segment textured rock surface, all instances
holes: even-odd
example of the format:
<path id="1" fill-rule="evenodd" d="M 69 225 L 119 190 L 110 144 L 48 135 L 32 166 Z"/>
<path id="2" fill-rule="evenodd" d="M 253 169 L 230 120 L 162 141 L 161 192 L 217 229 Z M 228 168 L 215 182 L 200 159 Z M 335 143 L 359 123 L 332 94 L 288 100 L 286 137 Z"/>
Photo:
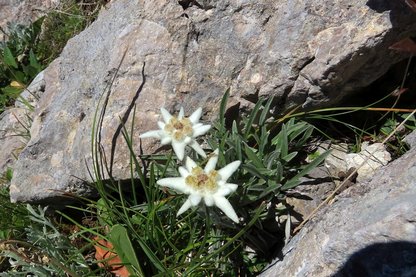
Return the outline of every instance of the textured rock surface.
<path id="1" fill-rule="evenodd" d="M 120 126 L 119 117 L 127 117 L 132 103 L 137 103 L 135 134 L 155 128 L 159 108 L 163 106 L 173 112 L 183 105 L 188 113 L 199 105 L 207 110 L 206 121 L 215 117 L 220 99 L 227 88 L 231 88 L 231 106 L 240 103 L 241 110 L 256 101 L 259 96 L 275 95 L 275 110 L 280 111 L 299 105 L 309 108 L 336 103 L 345 95 L 366 86 L 387 71 L 388 67 L 404 57 L 388 50 L 388 46 L 403 37 L 413 34 L 416 28 L 416 18 L 403 3 L 396 1 L 339 1 L 330 4 L 326 2 L 265 0 L 259 1 L 201 1 L 199 5 L 185 4 L 191 2 L 136 0 L 113 0 L 89 28 L 68 42 L 63 54 L 45 70 L 46 89 L 37 109 L 31 131 L 32 139 L 19 158 L 11 188 L 11 196 L 13 201 L 35 201 L 50 200 L 66 190 L 85 195 L 83 180 L 89 179 L 85 164 L 90 162 L 90 133 L 94 111 L 100 96 L 111 79 L 125 51 L 126 56 L 113 85 L 103 124 L 102 140 L 109 158 L 114 152 L 112 174 L 119 179 L 128 178 L 127 150 L 117 132 Z M 143 146 L 146 152 L 154 151 L 149 141 Z M 145 80 L 141 75 L 144 63 Z M 141 85 L 140 93 L 136 93 Z"/>
<path id="2" fill-rule="evenodd" d="M 403 141 L 409 145 L 411 147 L 416 147 L 416 131 L 413 131 L 413 132 L 406 136 Z"/>
<path id="3" fill-rule="evenodd" d="M 6 111 L 0 115 L 0 175 L 2 175 L 8 168 L 13 166 L 20 152 L 22 151 L 29 139 L 29 132 L 24 129 L 30 126 L 30 122 L 28 122 L 30 118 L 27 111 L 21 108 L 14 108 Z"/>
<path id="4" fill-rule="evenodd" d="M 287 203 L 292 206 L 291 223 L 296 227 L 307 216 L 332 193 L 335 188 L 339 183 L 339 178 L 335 178 L 328 170 L 325 166 L 320 166 L 311 171 L 308 175 L 308 178 L 304 178 L 302 185 L 300 185 L 291 190 L 286 199 Z"/>
<path id="5" fill-rule="evenodd" d="M 416 276 L 416 148 L 412 148 L 409 152 L 397 160 L 378 170 L 371 182 L 362 184 L 358 184 L 346 190 L 338 196 L 336 202 L 320 211 L 317 216 L 302 229 L 283 250 L 284 257 L 282 261 L 278 261 L 260 276 L 297 276 L 307 277 L 331 276 L 336 273 L 336 276 Z"/>
<path id="6" fill-rule="evenodd" d="M 2 0 L 0 3 L 0 27 L 4 29 L 7 27 L 7 23 L 10 22 L 22 24 L 28 24 L 34 21 L 38 18 L 45 14 L 47 10 L 56 6 L 57 6 L 60 0 Z M 4 33 L 0 32 L 0 41 L 3 37 L 3 34 Z"/>
<path id="7" fill-rule="evenodd" d="M 358 168 L 357 182 L 362 182 L 371 178 L 377 169 L 391 161 L 391 156 L 384 145 L 380 143 L 374 143 L 370 145 L 368 142 L 363 142 L 361 146 L 361 151 L 358 153 L 348 153 L 348 145 L 344 143 L 330 145 L 327 143 L 320 144 L 320 149 L 322 149 L 322 153 L 327 149 L 331 149 L 331 153 L 325 160 L 325 165 L 328 169 L 330 175 L 335 178 L 338 178 L 340 173 L 345 173 L 349 170 Z"/>
<path id="8" fill-rule="evenodd" d="M 376 143 L 369 145 L 368 141 L 361 144 L 361 151 L 358 153 L 349 153 L 346 158 L 347 168 L 358 168 L 358 174 L 357 181 L 360 182 L 371 179 L 376 170 L 377 169 L 391 161 L 391 157 L 390 153 L 386 150 L 384 145 L 381 143 Z"/>
<path id="9" fill-rule="evenodd" d="M 36 107 L 37 101 L 44 90 L 45 85 L 43 72 L 41 72 L 32 82 L 29 87 L 22 92 L 21 97 L 26 100 L 23 103 L 18 99 L 14 108 L 9 109 L 0 115 L 0 175 L 4 173 L 9 167 L 12 168 L 16 161 L 19 154 L 24 148 L 30 139 L 30 134 L 29 130 L 31 125 L 32 116 L 31 108 L 27 106 L 28 104 L 34 108 Z"/>

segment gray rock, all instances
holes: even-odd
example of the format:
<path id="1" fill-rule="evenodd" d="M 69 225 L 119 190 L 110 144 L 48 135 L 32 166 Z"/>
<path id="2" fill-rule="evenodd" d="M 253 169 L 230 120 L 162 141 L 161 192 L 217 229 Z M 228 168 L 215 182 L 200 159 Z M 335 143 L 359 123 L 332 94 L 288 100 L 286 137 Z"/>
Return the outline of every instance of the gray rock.
<path id="1" fill-rule="evenodd" d="M 363 142 L 361 146 L 361 151 L 358 153 L 348 153 L 348 145 L 344 143 L 334 144 L 323 143 L 319 146 L 322 153 L 327 149 L 331 149 L 331 152 L 325 160 L 325 165 L 333 178 L 338 178 L 340 173 L 345 173 L 349 170 L 358 169 L 357 174 L 357 181 L 362 182 L 371 178 L 374 174 L 377 168 L 387 164 L 391 160 L 391 156 L 384 145 L 380 143 L 374 143 L 370 145 L 368 142 Z"/>
<path id="2" fill-rule="evenodd" d="M 309 178 L 303 178 L 304 180 L 301 184 L 293 189 L 289 192 L 285 201 L 293 210 L 291 221 L 292 226 L 296 226 L 318 206 L 326 197 L 332 193 L 339 181 L 331 173 L 326 166 L 323 165 L 312 170 L 308 175 Z"/>
<path id="3" fill-rule="evenodd" d="M 327 158 L 326 158 L 324 163 L 332 177 L 338 177 L 339 173 L 342 172 L 347 172 L 349 168 L 346 161 L 347 160 L 348 150 L 348 144 L 344 143 L 336 144 L 332 144 L 324 143 L 320 145 L 320 149 L 323 149 L 322 153 L 326 151 L 328 149 L 332 150 L 331 151 Z"/>
<path id="4" fill-rule="evenodd" d="M 30 139 L 30 129 L 32 124 L 33 110 L 36 106 L 39 98 L 43 92 L 45 84 L 43 72 L 40 72 L 28 87 L 21 93 L 20 97 L 16 100 L 15 107 L 7 110 L 4 113 L 0 114 L 0 175 L 4 173 L 9 168 L 13 168 L 19 154 L 23 150 Z"/>
<path id="5" fill-rule="evenodd" d="M 0 115 L 0 177 L 8 168 L 12 168 L 17 159 L 18 155 L 23 149 L 30 138 L 30 135 L 28 129 L 25 129 L 30 127 L 30 116 L 29 112 L 25 109 L 19 108 L 13 108 L 7 110 Z"/>
<path id="6" fill-rule="evenodd" d="M 7 24 L 10 23 L 27 25 L 34 21 L 40 17 L 46 14 L 48 10 L 55 7 L 59 4 L 60 0 L 4 0 L 0 2 L 0 28 L 7 29 Z M 0 31 L 0 40 L 4 39 L 4 34 Z"/>
<path id="7" fill-rule="evenodd" d="M 413 131 L 404 138 L 403 141 L 409 145 L 410 145 L 411 148 L 416 147 L 416 130 Z"/>
<path id="8" fill-rule="evenodd" d="M 27 88 L 26 87 L 17 100 L 16 98 L 15 106 L 21 108 L 27 109 L 28 110 L 32 110 L 36 108 L 37 106 L 38 101 L 45 90 L 45 87 L 44 70 L 37 75 Z"/>
<path id="9" fill-rule="evenodd" d="M 261 276 L 317 276 L 415 276 L 416 270 L 416 148 L 412 148 L 409 152 L 397 160 L 379 169 L 371 182 L 352 186 L 339 195 L 336 202 L 322 209 L 312 221 L 305 225 L 301 230 L 283 249 L 284 260 L 274 262 Z"/>
<path id="10" fill-rule="evenodd" d="M 29 144 L 19 157 L 11 187 L 11 200 L 16 201 L 49 201 L 66 192 L 89 193 L 84 184 L 90 180 L 85 164 L 91 165 L 90 135 L 94 112 L 99 103 L 99 99 L 115 72 L 124 53 L 126 57 L 121 65 L 114 82 L 103 122 L 102 141 L 106 155 L 112 165 L 112 176 L 124 180 L 129 176 L 128 150 L 119 133 L 120 117 L 134 118 L 128 111 L 133 103 L 137 104 L 134 134 L 136 142 L 139 133 L 155 128 L 160 106 L 176 112 L 182 104 L 188 113 L 202 105 L 206 112 L 205 121 L 216 117 L 221 97 L 227 88 L 231 88 L 230 106 L 239 106 L 243 110 L 252 105 L 259 96 L 275 96 L 275 112 L 281 112 L 299 105 L 310 108 L 336 103 L 346 95 L 368 85 L 386 72 L 391 65 L 405 57 L 389 50 L 388 46 L 401 38 L 416 33 L 416 17 L 399 1 L 338 1 L 334 3 L 311 1 L 277 1 L 273 0 L 251 1 L 185 1 L 113 0 L 101 13 L 99 17 L 88 29 L 69 41 L 60 57 L 45 70 L 45 91 L 36 110 Z M 146 140 L 142 146 L 147 154 L 156 150 L 154 142 Z"/>
<path id="11" fill-rule="evenodd" d="M 363 142 L 361 146 L 361 151 L 358 153 L 351 153 L 347 154 L 346 161 L 348 169 L 353 168 L 358 168 L 357 175 L 358 173 L 357 181 L 360 182 L 371 179 L 377 169 L 391 161 L 391 155 L 386 149 L 385 145 L 381 143 L 376 143 L 369 145 L 369 142 Z"/>

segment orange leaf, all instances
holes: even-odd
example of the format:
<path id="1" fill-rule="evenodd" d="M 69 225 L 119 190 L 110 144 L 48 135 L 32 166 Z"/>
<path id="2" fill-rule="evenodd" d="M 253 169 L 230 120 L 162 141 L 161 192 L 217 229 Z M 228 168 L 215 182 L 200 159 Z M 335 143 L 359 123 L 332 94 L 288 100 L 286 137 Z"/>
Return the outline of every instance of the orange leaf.
<path id="1" fill-rule="evenodd" d="M 403 52 L 408 52 L 412 54 L 416 54 L 416 43 L 413 39 L 408 37 L 397 42 L 390 46 L 389 49 L 390 49 Z"/>
<path id="2" fill-rule="evenodd" d="M 120 258 L 113 249 L 113 245 L 109 242 L 105 240 L 99 240 L 98 237 L 94 240 L 98 243 L 94 246 L 96 250 L 95 258 L 98 260 L 104 260 L 98 264 L 99 266 L 108 269 L 109 271 L 117 276 L 123 277 L 127 277 L 130 275 L 126 267 L 122 263 Z"/>

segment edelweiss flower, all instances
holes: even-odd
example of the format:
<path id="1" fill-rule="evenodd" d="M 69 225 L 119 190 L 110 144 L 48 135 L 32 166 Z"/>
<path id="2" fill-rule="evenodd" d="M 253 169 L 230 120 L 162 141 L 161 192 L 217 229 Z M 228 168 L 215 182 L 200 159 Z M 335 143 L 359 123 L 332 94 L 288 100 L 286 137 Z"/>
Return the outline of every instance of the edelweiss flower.
<path id="1" fill-rule="evenodd" d="M 149 131 L 142 134 L 140 137 L 145 138 L 151 137 L 160 139 L 162 145 L 171 144 L 175 153 L 180 160 L 184 159 L 185 146 L 189 144 L 198 154 L 205 158 L 206 155 L 201 146 L 196 142 L 195 138 L 208 132 L 211 127 L 210 125 L 204 125 L 198 122 L 202 114 L 202 108 L 198 108 L 190 117 L 184 117 L 184 111 L 182 107 L 177 118 L 173 116 L 165 109 L 161 107 L 161 112 L 164 122 L 159 121 L 158 124 L 160 130 Z"/>
<path id="2" fill-rule="evenodd" d="M 237 189 L 238 185 L 225 182 L 235 172 L 241 163 L 240 161 L 235 161 L 227 165 L 219 170 L 215 170 L 216 164 L 218 160 L 218 149 L 214 151 L 213 155 L 208 161 L 204 169 L 200 167 L 189 157 L 186 158 L 185 167 L 179 167 L 179 172 L 182 177 L 165 178 L 157 181 L 157 184 L 162 186 L 171 188 L 183 193 L 190 194 L 188 198 L 179 210 L 177 215 L 180 215 L 192 206 L 198 205 L 202 198 L 207 206 L 213 206 L 214 204 L 224 212 L 224 214 L 238 224 L 238 217 L 230 203 L 225 197 L 227 195 L 233 192 Z"/>

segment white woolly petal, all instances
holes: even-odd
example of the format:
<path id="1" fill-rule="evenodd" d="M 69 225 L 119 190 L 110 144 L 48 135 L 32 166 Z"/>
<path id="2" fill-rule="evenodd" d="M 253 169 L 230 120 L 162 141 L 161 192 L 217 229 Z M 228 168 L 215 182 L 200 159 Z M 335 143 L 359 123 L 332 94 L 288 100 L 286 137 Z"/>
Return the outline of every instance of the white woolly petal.
<path id="1" fill-rule="evenodd" d="M 226 198 L 222 197 L 214 197 L 214 199 L 216 206 L 224 212 L 224 214 L 236 223 L 238 223 L 239 222 L 238 217 L 230 203 Z"/>
<path id="2" fill-rule="evenodd" d="M 198 123 L 199 120 L 202 115 L 202 109 L 200 106 L 196 111 L 192 113 L 192 114 L 189 118 L 190 121 L 194 124 Z"/>
<path id="3" fill-rule="evenodd" d="M 172 138 L 169 136 L 163 136 L 165 137 L 161 138 L 161 145 L 166 145 L 171 143 L 172 142 Z"/>
<path id="4" fill-rule="evenodd" d="M 210 129 L 211 127 L 211 125 L 203 125 L 199 127 L 193 127 L 193 133 L 192 135 L 194 138 L 199 136 L 202 135 L 206 134 Z"/>
<path id="5" fill-rule="evenodd" d="M 157 123 L 160 129 L 163 130 L 164 130 L 164 128 L 166 124 L 160 121 L 157 122 Z"/>
<path id="6" fill-rule="evenodd" d="M 151 130 L 153 131 L 148 131 L 140 135 L 140 138 L 159 138 L 160 140 L 161 136 L 161 131 L 159 130 Z"/>
<path id="7" fill-rule="evenodd" d="M 185 162 L 186 170 L 187 168 L 188 172 L 191 172 L 193 168 L 197 167 L 197 165 L 191 158 L 187 157 Z"/>
<path id="8" fill-rule="evenodd" d="M 217 192 L 216 191 L 216 195 L 223 196 L 225 196 L 237 190 L 238 186 L 237 184 L 233 184 L 227 183 L 227 184 L 219 188 Z"/>
<path id="9" fill-rule="evenodd" d="M 184 116 L 184 111 L 183 107 L 181 107 L 179 113 L 178 118 L 179 120 L 183 118 Z"/>
<path id="10" fill-rule="evenodd" d="M 231 183 L 227 183 L 226 185 L 230 190 L 232 192 L 236 191 L 238 187 L 238 185 L 236 184 Z"/>
<path id="11" fill-rule="evenodd" d="M 190 194 L 188 199 L 190 200 L 193 206 L 195 206 L 199 204 L 202 198 L 199 194 Z"/>
<path id="12" fill-rule="evenodd" d="M 173 149 L 179 160 L 183 160 L 185 151 L 185 148 L 186 144 L 184 142 L 172 141 L 172 145 Z"/>
<path id="13" fill-rule="evenodd" d="M 214 198 L 210 195 L 208 195 L 204 197 L 204 201 L 207 206 L 213 206 L 215 202 L 214 203 Z"/>
<path id="14" fill-rule="evenodd" d="M 205 158 L 206 156 L 205 152 L 204 151 L 200 145 L 194 140 L 188 145 L 191 147 L 201 156 Z"/>
<path id="15" fill-rule="evenodd" d="M 231 163 L 222 168 L 223 169 L 218 170 L 219 175 L 220 175 L 222 180 L 225 181 L 237 170 L 241 163 L 241 161 L 235 161 Z"/>
<path id="16" fill-rule="evenodd" d="M 179 174 L 180 172 L 181 177 L 186 178 L 190 173 L 185 168 L 181 166 L 181 167 L 178 168 Z"/>
<path id="17" fill-rule="evenodd" d="M 172 117 L 172 116 L 166 109 L 162 108 L 161 109 L 160 108 L 163 119 L 166 122 L 164 123 L 168 123 Z"/>
<path id="18" fill-rule="evenodd" d="M 177 216 L 181 215 L 183 213 L 191 207 L 192 205 L 191 201 L 188 199 L 190 198 L 188 198 L 181 207 L 178 211 L 177 214 Z"/>
<path id="19" fill-rule="evenodd" d="M 156 183 L 161 186 L 171 188 L 183 193 L 187 193 L 189 192 L 189 188 L 186 184 L 184 178 L 180 177 L 172 177 L 170 178 L 164 178 L 157 181 Z"/>
<path id="20" fill-rule="evenodd" d="M 187 144 L 191 143 L 192 139 L 192 138 L 187 136 L 186 138 L 185 136 L 184 143 Z"/>
<path id="21" fill-rule="evenodd" d="M 205 172 L 208 173 L 213 170 L 215 169 L 218 159 L 219 150 L 217 149 L 210 155 L 212 155 L 208 161 L 204 169 Z"/>

